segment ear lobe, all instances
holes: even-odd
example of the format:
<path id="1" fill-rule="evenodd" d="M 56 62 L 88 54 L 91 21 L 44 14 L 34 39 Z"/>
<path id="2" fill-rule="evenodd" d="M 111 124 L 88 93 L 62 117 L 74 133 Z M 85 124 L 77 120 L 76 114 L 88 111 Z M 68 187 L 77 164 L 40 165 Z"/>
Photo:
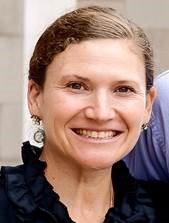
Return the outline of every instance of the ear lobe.
<path id="1" fill-rule="evenodd" d="M 28 100 L 28 105 L 30 113 L 39 117 L 40 119 L 41 115 L 40 109 L 41 91 L 42 91 L 41 87 L 32 80 L 29 80 L 28 85 L 28 92 L 27 96 Z"/>
<path id="2" fill-rule="evenodd" d="M 150 119 L 153 105 L 154 101 L 156 97 L 157 92 L 156 91 L 155 87 L 151 87 L 148 93 L 147 92 L 146 101 L 146 112 L 145 123 L 148 123 L 149 119 Z"/>

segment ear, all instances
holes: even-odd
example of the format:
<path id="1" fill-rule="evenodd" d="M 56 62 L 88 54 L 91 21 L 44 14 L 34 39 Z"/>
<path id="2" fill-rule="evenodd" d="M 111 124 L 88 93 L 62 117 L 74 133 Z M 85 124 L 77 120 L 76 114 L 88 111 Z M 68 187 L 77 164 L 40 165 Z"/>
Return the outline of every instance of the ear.
<path id="1" fill-rule="evenodd" d="M 29 110 L 32 115 L 36 115 L 37 116 L 40 118 L 41 118 L 40 105 L 41 100 L 42 88 L 32 80 L 29 80 L 28 85 L 28 95 L 27 93 L 28 100 L 28 104 Z"/>
<path id="2" fill-rule="evenodd" d="M 156 97 L 157 92 L 156 91 L 155 87 L 151 87 L 149 91 L 146 96 L 146 106 L 145 110 L 146 108 L 145 114 L 145 118 L 144 123 L 148 123 L 150 119 L 153 105 L 154 101 Z"/>

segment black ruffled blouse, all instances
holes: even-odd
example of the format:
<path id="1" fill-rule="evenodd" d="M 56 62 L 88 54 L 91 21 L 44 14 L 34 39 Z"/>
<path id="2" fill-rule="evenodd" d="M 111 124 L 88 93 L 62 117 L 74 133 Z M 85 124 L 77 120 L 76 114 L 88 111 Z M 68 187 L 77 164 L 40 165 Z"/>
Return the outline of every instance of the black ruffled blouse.
<path id="1" fill-rule="evenodd" d="M 23 144 L 22 151 L 23 165 L 12 167 L 2 167 L 0 178 L 0 223 L 18 223 L 22 222 L 41 223 L 73 223 L 73 221 L 69 215 L 66 207 L 59 199 L 59 195 L 54 192 L 52 186 L 49 184 L 44 175 L 44 170 L 46 167 L 46 163 L 39 160 L 39 157 L 41 153 L 41 149 L 30 145 L 28 141 Z M 129 173 L 128 170 L 123 161 L 121 161 L 112 166 L 112 177 L 115 194 L 115 201 L 114 208 L 109 209 L 105 217 L 104 223 L 152 223 L 156 222 L 155 217 L 154 210 L 152 207 L 152 202 L 145 190 L 142 189 Z"/>

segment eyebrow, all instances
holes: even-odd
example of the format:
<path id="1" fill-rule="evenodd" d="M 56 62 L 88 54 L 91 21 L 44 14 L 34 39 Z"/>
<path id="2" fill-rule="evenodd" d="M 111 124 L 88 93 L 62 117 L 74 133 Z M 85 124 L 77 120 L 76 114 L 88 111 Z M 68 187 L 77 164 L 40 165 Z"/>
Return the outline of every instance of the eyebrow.
<path id="1" fill-rule="evenodd" d="M 132 84 L 137 85 L 139 84 L 135 81 L 131 80 L 119 80 L 115 82 L 118 84 Z"/>
<path id="2" fill-rule="evenodd" d="M 70 79 L 71 78 L 75 78 L 81 81 L 89 82 L 90 80 L 88 78 L 80 76 L 73 74 L 75 75 L 64 75 L 61 79 L 61 81 L 65 81 Z"/>

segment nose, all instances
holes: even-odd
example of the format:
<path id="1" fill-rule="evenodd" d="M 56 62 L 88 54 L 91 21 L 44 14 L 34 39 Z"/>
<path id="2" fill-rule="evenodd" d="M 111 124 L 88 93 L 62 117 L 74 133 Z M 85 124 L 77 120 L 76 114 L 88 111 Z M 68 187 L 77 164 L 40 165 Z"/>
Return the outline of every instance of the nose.
<path id="1" fill-rule="evenodd" d="M 111 99 L 110 95 L 106 92 L 103 91 L 96 94 L 92 95 L 92 97 L 90 100 L 90 104 L 85 109 L 85 116 L 89 119 L 95 120 L 98 121 L 107 121 L 113 119 L 117 116 L 117 111 L 114 105 L 113 104 L 112 97 Z"/>

